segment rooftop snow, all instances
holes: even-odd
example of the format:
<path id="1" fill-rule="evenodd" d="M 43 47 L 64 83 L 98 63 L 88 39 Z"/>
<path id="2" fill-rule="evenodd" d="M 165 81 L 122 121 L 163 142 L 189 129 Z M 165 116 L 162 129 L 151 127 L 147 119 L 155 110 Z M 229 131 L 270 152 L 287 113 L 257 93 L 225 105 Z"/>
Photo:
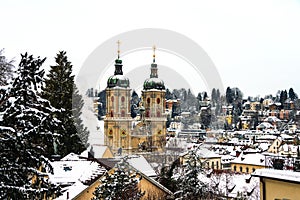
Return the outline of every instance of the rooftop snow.
<path id="1" fill-rule="evenodd" d="M 262 154 L 257 153 L 253 154 L 245 154 L 241 153 L 237 158 L 232 161 L 232 163 L 247 164 L 261 166 L 265 166 L 265 156 Z"/>
<path id="2" fill-rule="evenodd" d="M 136 169 L 140 171 L 149 177 L 156 177 L 157 175 L 151 166 L 148 162 L 143 156 L 139 155 L 131 155 L 130 157 L 129 155 L 127 162 Z"/>
<path id="3" fill-rule="evenodd" d="M 279 170 L 266 168 L 264 169 L 258 169 L 254 172 L 252 174 L 253 176 L 264 177 L 276 179 L 283 180 L 291 181 L 295 182 L 299 182 L 300 184 L 300 172 L 296 172 L 287 170 Z"/>

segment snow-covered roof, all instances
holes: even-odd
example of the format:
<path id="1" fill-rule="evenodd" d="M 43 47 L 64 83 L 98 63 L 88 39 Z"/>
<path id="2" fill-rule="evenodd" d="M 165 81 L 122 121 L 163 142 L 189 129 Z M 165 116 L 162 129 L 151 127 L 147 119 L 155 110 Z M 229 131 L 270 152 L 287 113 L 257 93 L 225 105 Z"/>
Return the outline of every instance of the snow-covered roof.
<path id="1" fill-rule="evenodd" d="M 274 140 L 278 137 L 277 136 L 273 135 L 263 135 L 259 137 L 258 136 L 257 140 Z"/>
<path id="2" fill-rule="evenodd" d="M 282 121 L 275 116 L 271 116 L 267 117 L 265 120 L 264 118 L 264 122 L 272 122 L 270 123 L 274 122 L 278 122 Z"/>
<path id="3" fill-rule="evenodd" d="M 69 154 L 65 156 L 65 157 L 60 160 L 63 161 L 77 161 L 84 160 L 86 159 L 80 158 L 80 156 L 74 153 L 69 153 Z"/>
<path id="4" fill-rule="evenodd" d="M 197 151 L 197 154 L 202 158 L 221 158 L 221 156 L 212 151 L 208 149 L 203 147 L 199 147 Z"/>
<path id="5" fill-rule="evenodd" d="M 265 151 L 268 150 L 268 149 L 270 145 L 269 143 L 259 143 L 259 148 L 263 150 L 261 151 Z"/>
<path id="6" fill-rule="evenodd" d="M 105 173 L 106 169 L 96 162 L 85 160 L 62 160 L 60 161 L 55 161 L 51 163 L 51 164 L 53 168 L 53 172 L 54 174 L 49 175 L 49 177 L 52 182 L 64 185 L 69 185 L 74 183 L 78 181 L 78 180 L 82 182 L 83 183 L 85 183 L 90 180 L 97 176 L 99 176 Z"/>
<path id="7" fill-rule="evenodd" d="M 72 199 L 78 195 L 81 191 L 85 190 L 85 189 L 89 186 L 85 185 L 79 181 L 75 182 L 74 184 L 67 188 L 67 190 L 60 196 L 54 199 L 59 200 L 65 200 L 69 198 L 70 199 Z"/>
<path id="8" fill-rule="evenodd" d="M 286 134 L 282 134 L 280 135 L 283 140 L 293 140 L 294 138 L 294 137 Z"/>
<path id="9" fill-rule="evenodd" d="M 263 122 L 256 127 L 258 128 L 273 128 L 273 124 L 272 126 L 271 124 L 267 122 Z"/>
<path id="10" fill-rule="evenodd" d="M 300 172 L 296 172 L 288 170 L 279 170 L 267 168 L 263 169 L 258 169 L 254 172 L 251 174 L 254 176 L 270 178 L 275 179 L 286 181 L 291 181 L 300 183 Z"/>
<path id="11" fill-rule="evenodd" d="M 261 166 L 265 166 L 265 156 L 262 154 L 257 153 L 253 154 L 245 154 L 241 153 L 237 158 L 232 161 L 232 163 L 246 164 L 251 165 Z"/>
<path id="12" fill-rule="evenodd" d="M 108 148 L 107 146 L 103 145 L 97 145 L 93 144 L 95 145 L 91 145 L 91 147 L 90 151 L 93 155 L 94 158 L 103 158 L 105 152 Z"/>
<path id="13" fill-rule="evenodd" d="M 141 155 L 130 155 L 132 156 L 128 156 L 127 162 L 133 167 L 138 170 L 145 174 L 146 175 L 150 177 L 156 177 L 157 175 L 153 168 L 152 167 L 146 159 Z"/>
<path id="14" fill-rule="evenodd" d="M 49 180 L 54 183 L 61 185 L 63 188 L 64 192 L 63 196 L 57 199 L 67 199 L 63 197 L 68 192 L 70 196 L 74 197 L 84 189 L 91 183 L 98 178 L 103 175 L 106 171 L 106 169 L 96 162 L 87 160 L 80 158 L 77 154 L 71 153 L 59 161 L 54 161 L 50 163 L 53 168 L 53 174 L 49 174 Z"/>
<path id="15" fill-rule="evenodd" d="M 221 158 L 221 162 L 224 163 L 229 163 L 236 158 L 230 155 L 222 155 Z"/>

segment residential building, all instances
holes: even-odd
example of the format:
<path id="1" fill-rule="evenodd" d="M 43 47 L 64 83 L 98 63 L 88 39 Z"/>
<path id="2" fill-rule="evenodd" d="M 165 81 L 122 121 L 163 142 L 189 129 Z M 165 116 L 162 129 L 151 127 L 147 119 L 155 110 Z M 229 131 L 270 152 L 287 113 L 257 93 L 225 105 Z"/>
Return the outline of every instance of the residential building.
<path id="1" fill-rule="evenodd" d="M 291 171 L 287 170 L 265 169 L 258 169 L 253 173 L 251 174 L 252 176 L 261 178 L 260 179 L 260 199 L 263 200 L 290 200 L 299 199 L 300 187 L 300 173 L 298 172 Z"/>
<path id="2" fill-rule="evenodd" d="M 266 160 L 264 155 L 259 153 L 251 153 L 247 154 L 241 153 L 238 157 L 231 161 L 231 170 L 234 172 L 247 173 L 251 173 L 258 169 L 265 168 L 266 164 Z"/>

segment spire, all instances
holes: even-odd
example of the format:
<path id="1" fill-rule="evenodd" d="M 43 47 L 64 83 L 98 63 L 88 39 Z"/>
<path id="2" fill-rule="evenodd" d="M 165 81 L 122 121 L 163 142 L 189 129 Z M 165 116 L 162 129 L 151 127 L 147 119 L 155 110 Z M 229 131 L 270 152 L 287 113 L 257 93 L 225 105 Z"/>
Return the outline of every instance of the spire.
<path id="1" fill-rule="evenodd" d="M 121 43 L 119 39 L 117 42 L 118 48 L 117 53 L 117 57 L 118 56 L 116 60 L 115 61 L 115 70 L 114 75 L 123 75 L 122 66 L 122 60 L 120 60 L 120 45 Z"/>
<path id="2" fill-rule="evenodd" d="M 157 63 L 156 65 L 155 60 L 156 54 L 155 56 L 156 47 L 154 44 L 152 48 L 153 50 L 153 63 L 151 65 L 151 71 L 150 78 L 157 78 L 158 77 L 157 70 Z"/>
<path id="3" fill-rule="evenodd" d="M 118 60 L 120 57 L 120 44 L 121 44 L 120 40 L 117 41 L 118 47 L 118 52 L 117 50 L 118 56 Z"/>
<path id="4" fill-rule="evenodd" d="M 152 48 L 153 50 L 153 63 L 155 63 L 155 54 L 156 46 L 154 44 Z"/>

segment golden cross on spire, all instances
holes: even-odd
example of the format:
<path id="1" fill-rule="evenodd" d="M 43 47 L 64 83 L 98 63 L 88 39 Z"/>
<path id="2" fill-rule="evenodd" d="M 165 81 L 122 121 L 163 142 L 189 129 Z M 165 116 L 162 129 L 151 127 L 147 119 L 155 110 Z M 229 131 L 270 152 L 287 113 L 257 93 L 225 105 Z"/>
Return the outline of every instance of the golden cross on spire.
<path id="1" fill-rule="evenodd" d="M 154 44 L 152 48 L 153 50 L 153 63 L 155 63 L 155 56 L 156 46 Z"/>
<path id="2" fill-rule="evenodd" d="M 118 56 L 118 60 L 120 56 L 120 44 L 121 44 L 120 40 L 117 41 L 118 47 L 118 52 L 117 50 Z"/>

